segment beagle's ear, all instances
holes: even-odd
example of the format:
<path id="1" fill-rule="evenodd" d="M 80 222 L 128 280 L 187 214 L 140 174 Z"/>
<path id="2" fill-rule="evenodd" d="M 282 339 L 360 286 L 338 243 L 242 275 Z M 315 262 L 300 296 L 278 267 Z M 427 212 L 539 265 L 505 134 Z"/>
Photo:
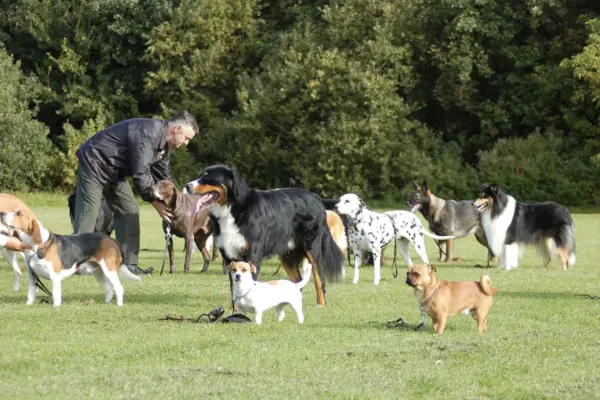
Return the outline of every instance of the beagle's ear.
<path id="1" fill-rule="evenodd" d="M 249 263 L 251 270 L 252 273 L 257 273 L 257 269 L 255 265 L 251 262 L 249 262 Z"/>
<path id="2" fill-rule="evenodd" d="M 32 219 L 30 232 L 33 239 L 34 243 L 38 244 L 38 245 L 42 243 L 42 239 L 41 230 L 38 222 L 36 218 Z"/>
<path id="3" fill-rule="evenodd" d="M 430 264 L 428 265 L 430 274 L 433 272 L 437 272 L 437 268 L 432 264 Z"/>

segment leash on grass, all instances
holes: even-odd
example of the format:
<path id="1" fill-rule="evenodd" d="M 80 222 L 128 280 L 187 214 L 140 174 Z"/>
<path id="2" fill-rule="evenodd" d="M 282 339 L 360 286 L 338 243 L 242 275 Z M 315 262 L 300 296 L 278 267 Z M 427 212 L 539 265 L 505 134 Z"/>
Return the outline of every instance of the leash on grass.
<path id="1" fill-rule="evenodd" d="M 161 320 L 167 320 L 181 322 L 187 321 L 196 323 L 200 322 L 202 317 L 207 317 L 209 323 L 213 323 L 217 321 L 224 313 L 224 308 L 220 306 L 207 313 L 200 314 L 197 318 L 186 318 L 181 315 L 172 315 L 168 314 L 158 319 Z"/>
<path id="2" fill-rule="evenodd" d="M 165 250 L 163 254 L 162 265 L 160 275 L 162 276 L 164 271 L 166 255 L 167 255 L 168 249 L 172 235 L 171 234 L 171 228 L 170 224 L 168 224 L 165 231 L 165 241 L 166 245 L 165 246 Z"/>
<path id="3" fill-rule="evenodd" d="M 397 254 L 397 231 L 395 226 L 394 221 L 392 216 L 388 214 L 384 214 L 387 215 L 390 219 L 391 223 L 394 230 L 394 235 L 392 240 L 394 241 L 394 255 L 392 267 L 392 274 L 394 278 L 398 278 L 398 269 L 396 260 Z M 395 268 L 395 273 L 394 270 L 394 266 Z"/>

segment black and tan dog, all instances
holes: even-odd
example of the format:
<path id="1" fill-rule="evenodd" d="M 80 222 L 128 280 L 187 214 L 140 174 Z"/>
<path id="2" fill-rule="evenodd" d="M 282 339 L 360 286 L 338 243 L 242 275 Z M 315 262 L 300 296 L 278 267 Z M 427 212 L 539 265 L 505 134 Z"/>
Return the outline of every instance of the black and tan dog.
<path id="1" fill-rule="evenodd" d="M 406 204 L 410 207 L 412 212 L 420 210 L 422 214 L 429 223 L 429 229 L 434 233 L 441 236 L 454 236 L 457 238 L 464 237 L 474 234 L 478 242 L 482 245 L 488 248 L 487 242 L 483 230 L 480 225 L 480 216 L 478 211 L 472 204 L 473 200 L 465 200 L 461 201 L 451 200 L 445 200 L 434 195 L 429 188 L 427 182 L 423 181 L 421 188 L 414 182 L 415 189 Z M 443 241 L 439 241 L 439 261 L 449 262 L 458 260 L 458 258 L 453 258 L 453 239 Z M 488 249 L 488 268 L 490 260 L 493 256 L 492 252 Z"/>
<path id="2" fill-rule="evenodd" d="M 166 209 L 172 216 L 167 223 L 163 218 L 163 231 L 165 232 L 168 225 L 171 227 L 171 234 L 185 239 L 185 256 L 184 273 L 190 273 L 191 254 L 194 242 L 201 251 L 204 259 L 204 264 L 201 273 L 206 272 L 209 266 L 211 259 L 210 253 L 206 248 L 206 243 L 213 230 L 209 215 L 208 210 L 202 210 L 194 215 L 194 209 L 196 202 L 200 196 L 180 192 L 171 181 L 165 180 L 161 180 L 156 183 L 153 188 L 154 195 L 158 200 L 153 201 L 152 204 L 162 216 Z M 170 273 L 175 273 L 175 263 L 173 251 L 173 241 L 171 240 L 168 245 L 169 258 L 170 264 Z"/>
<path id="3" fill-rule="evenodd" d="M 215 241 L 226 263 L 233 261 L 251 261 L 256 267 L 256 280 L 260 272 L 260 264 L 262 260 L 271 256 L 279 256 L 283 266 L 293 282 L 301 281 L 299 268 L 305 258 L 311 263 L 318 305 L 325 305 L 325 280 L 339 280 L 344 274 L 344 256 L 335 242 L 328 227 L 325 208 L 319 198 L 306 190 L 294 188 L 286 188 L 271 190 L 251 189 L 235 168 L 225 165 L 214 165 L 204 169 L 196 180 L 185 185 L 188 192 L 202 195 L 196 204 L 196 210 L 208 209 L 215 229 Z M 234 287 L 230 275 L 230 288 Z"/>

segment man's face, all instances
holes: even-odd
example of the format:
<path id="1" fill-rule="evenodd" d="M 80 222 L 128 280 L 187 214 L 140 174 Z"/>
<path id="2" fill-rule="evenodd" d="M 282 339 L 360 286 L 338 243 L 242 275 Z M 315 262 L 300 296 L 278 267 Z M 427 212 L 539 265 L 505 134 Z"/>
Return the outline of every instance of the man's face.
<path id="1" fill-rule="evenodd" d="M 170 148 L 178 148 L 182 145 L 187 145 L 192 138 L 194 137 L 195 133 L 191 127 L 184 125 L 180 125 L 179 124 L 171 126 L 172 133 L 168 139 L 167 142 Z"/>

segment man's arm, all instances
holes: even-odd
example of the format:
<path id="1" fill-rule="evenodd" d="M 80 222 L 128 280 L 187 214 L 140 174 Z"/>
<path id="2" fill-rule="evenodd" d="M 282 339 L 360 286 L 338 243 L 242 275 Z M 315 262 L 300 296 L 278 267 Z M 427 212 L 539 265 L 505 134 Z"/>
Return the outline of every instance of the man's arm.
<path id="1" fill-rule="evenodd" d="M 10 237 L 0 233 L 0 248 L 5 248 L 9 250 L 17 251 L 32 250 L 32 247 L 22 242 L 18 239 L 14 237 Z"/>
<path id="2" fill-rule="evenodd" d="M 162 180 L 167 180 L 171 181 L 170 168 L 170 150 L 163 158 L 163 159 L 156 163 L 151 166 L 151 170 L 152 174 L 157 181 Z"/>
<path id="3" fill-rule="evenodd" d="M 132 176 L 137 189 L 144 201 L 151 202 L 154 198 L 152 191 L 154 180 L 151 169 L 156 153 L 156 147 L 155 143 L 156 137 L 159 133 L 154 125 L 141 125 L 133 123 L 130 128 L 128 148 L 129 154 L 129 162 Z"/>

